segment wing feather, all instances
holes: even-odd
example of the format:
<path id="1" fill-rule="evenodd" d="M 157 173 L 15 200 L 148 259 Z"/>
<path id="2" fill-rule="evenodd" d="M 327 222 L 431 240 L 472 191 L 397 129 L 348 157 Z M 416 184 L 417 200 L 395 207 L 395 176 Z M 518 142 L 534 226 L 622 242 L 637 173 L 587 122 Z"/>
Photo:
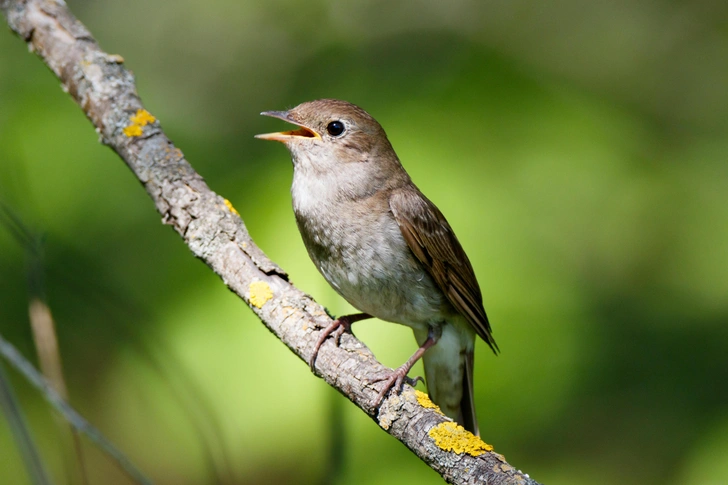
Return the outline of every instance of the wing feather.
<path id="1" fill-rule="evenodd" d="M 389 200 L 390 209 L 398 224 L 405 240 L 415 256 L 423 265 L 457 311 L 463 315 L 483 340 L 497 353 L 499 348 L 493 338 L 489 322 L 483 305 L 481 292 L 471 264 L 452 229 L 438 208 L 413 186 L 393 190 Z"/>

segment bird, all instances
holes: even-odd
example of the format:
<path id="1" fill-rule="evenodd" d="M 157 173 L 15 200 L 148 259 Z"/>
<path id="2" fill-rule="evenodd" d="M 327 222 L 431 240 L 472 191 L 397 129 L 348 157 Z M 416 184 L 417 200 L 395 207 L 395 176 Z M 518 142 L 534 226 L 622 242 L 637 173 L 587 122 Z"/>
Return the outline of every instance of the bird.
<path id="1" fill-rule="evenodd" d="M 312 369 L 322 344 L 333 334 L 336 346 L 343 332 L 351 332 L 351 323 L 373 317 L 412 328 L 419 349 L 403 364 L 379 380 L 385 383 L 373 404 L 378 407 L 389 391 L 400 392 L 404 383 L 417 384 L 407 375 L 417 360 L 422 358 L 428 395 L 443 413 L 474 434 L 480 434 L 475 409 L 473 385 L 475 336 L 482 338 L 495 354 L 499 353 L 484 306 L 481 291 L 471 263 L 451 227 L 441 212 L 415 185 L 401 163 L 381 125 L 368 113 L 356 105 L 338 99 L 321 99 L 302 103 L 287 111 L 264 111 L 262 115 L 280 119 L 296 126 L 293 130 L 256 135 L 258 139 L 282 142 L 290 152 L 293 165 L 291 196 L 296 223 L 309 256 L 326 281 L 360 313 L 340 317 L 322 331 L 309 362 Z"/>

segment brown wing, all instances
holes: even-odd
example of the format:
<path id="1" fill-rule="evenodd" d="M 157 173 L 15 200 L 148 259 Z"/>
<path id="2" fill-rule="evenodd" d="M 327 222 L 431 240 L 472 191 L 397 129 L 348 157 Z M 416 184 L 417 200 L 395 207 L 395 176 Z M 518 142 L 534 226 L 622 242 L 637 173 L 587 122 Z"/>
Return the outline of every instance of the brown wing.
<path id="1" fill-rule="evenodd" d="M 473 327 L 478 335 L 497 353 L 498 347 L 491 334 L 491 328 L 482 301 L 482 296 L 471 264 L 450 226 L 438 208 L 413 186 L 393 190 L 389 200 L 390 208 L 410 249 L 431 275 L 455 309 L 463 315 Z"/>

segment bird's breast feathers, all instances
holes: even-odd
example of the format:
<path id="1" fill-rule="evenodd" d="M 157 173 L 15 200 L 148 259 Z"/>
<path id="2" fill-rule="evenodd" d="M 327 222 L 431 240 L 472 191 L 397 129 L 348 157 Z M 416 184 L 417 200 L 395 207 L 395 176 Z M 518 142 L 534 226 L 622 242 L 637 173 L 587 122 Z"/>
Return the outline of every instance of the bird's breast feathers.
<path id="1" fill-rule="evenodd" d="M 315 196 L 318 188 L 297 186 L 294 179 L 292 190 L 294 211 L 298 226 L 309 255 L 320 272 L 336 291 L 357 309 L 381 319 L 419 328 L 447 313 L 447 302 L 430 276 L 410 251 L 393 216 L 384 206 L 378 210 L 352 210 L 358 203 L 330 196 L 332 192 L 322 187 L 318 187 L 319 197 Z M 400 278 L 392 278 L 393 270 L 399 274 Z M 322 211 L 328 213 L 327 217 L 319 216 Z"/>

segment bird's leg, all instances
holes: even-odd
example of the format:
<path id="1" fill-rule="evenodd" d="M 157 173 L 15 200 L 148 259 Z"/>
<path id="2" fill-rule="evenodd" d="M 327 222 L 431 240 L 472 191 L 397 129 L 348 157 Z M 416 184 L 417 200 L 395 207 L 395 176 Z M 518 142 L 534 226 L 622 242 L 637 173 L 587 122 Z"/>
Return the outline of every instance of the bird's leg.
<path id="1" fill-rule="evenodd" d="M 418 381 L 425 381 L 419 376 L 413 379 L 406 376 L 413 366 L 423 355 L 429 348 L 436 344 L 440 337 L 441 333 L 441 328 L 429 326 L 428 336 L 424 343 L 418 349 L 405 363 L 385 376 L 372 382 L 385 382 L 384 386 L 378 395 L 374 402 L 374 408 L 378 407 L 387 393 L 393 389 L 397 392 L 401 391 L 402 386 L 405 381 L 410 385 L 414 387 Z"/>
<path id="2" fill-rule="evenodd" d="M 373 317 L 370 314 L 363 313 L 342 316 L 333 321 L 331 324 L 324 329 L 315 345 L 309 364 L 312 371 L 314 370 L 315 362 L 320 348 L 325 340 L 332 334 L 334 334 L 334 342 L 337 347 L 339 346 L 341 335 L 345 332 L 351 333 L 351 325 L 355 322 Z"/>

